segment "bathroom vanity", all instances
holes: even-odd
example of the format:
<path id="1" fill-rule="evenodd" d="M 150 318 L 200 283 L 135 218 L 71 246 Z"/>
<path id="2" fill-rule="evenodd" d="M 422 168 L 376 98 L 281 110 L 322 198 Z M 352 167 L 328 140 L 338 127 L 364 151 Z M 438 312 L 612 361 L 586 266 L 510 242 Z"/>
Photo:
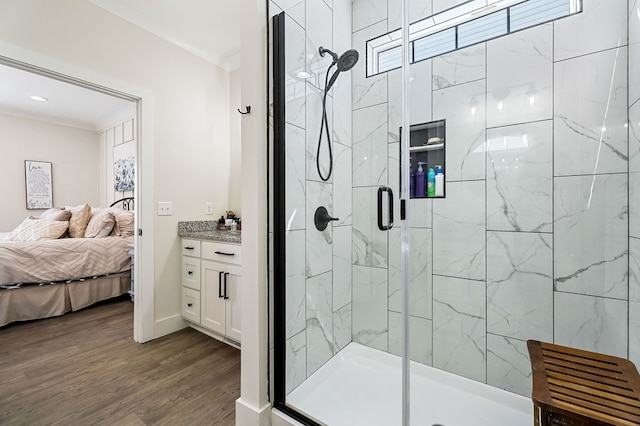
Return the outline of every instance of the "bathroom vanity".
<path id="1" fill-rule="evenodd" d="M 194 229 L 185 229 L 184 225 L 179 226 L 179 234 L 182 238 L 182 266 L 181 291 L 182 315 L 192 328 L 239 348 L 241 340 L 241 309 L 239 296 L 241 281 L 241 243 L 240 231 L 225 231 Z M 188 224 L 201 222 L 180 222 Z"/>

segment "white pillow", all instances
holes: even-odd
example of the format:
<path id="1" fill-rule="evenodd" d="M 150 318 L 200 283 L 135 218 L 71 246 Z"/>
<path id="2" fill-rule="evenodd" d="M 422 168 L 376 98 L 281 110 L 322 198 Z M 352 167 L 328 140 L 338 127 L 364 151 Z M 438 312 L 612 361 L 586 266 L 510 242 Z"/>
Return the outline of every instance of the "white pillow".
<path id="1" fill-rule="evenodd" d="M 109 236 L 113 229 L 115 224 L 115 219 L 113 215 L 110 211 L 106 210 L 102 210 L 92 216 L 88 224 L 84 234 L 84 238 L 101 238 Z"/>
<path id="2" fill-rule="evenodd" d="M 6 237 L 6 241 L 35 241 L 47 239 L 57 239 L 64 235 L 69 226 L 69 221 L 55 221 L 30 217 L 28 217 Z"/>

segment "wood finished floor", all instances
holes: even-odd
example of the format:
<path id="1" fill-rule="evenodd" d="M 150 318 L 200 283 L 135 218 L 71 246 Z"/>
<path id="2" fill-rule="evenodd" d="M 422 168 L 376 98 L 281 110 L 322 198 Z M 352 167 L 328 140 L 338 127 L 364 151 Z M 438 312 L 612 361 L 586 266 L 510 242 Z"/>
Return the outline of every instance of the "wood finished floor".
<path id="1" fill-rule="evenodd" d="M 240 351 L 189 328 L 144 344 L 133 342 L 133 304 L 125 299 L 55 318 L 15 324 L 0 328 L 0 425 L 235 425 L 235 402 L 240 392 Z"/>

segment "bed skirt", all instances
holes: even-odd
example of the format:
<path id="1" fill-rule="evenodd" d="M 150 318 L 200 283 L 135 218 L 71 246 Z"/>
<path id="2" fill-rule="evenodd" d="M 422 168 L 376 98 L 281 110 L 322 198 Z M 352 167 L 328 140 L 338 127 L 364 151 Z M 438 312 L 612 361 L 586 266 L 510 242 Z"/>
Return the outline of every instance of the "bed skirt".
<path id="1" fill-rule="evenodd" d="M 70 311 L 75 311 L 91 305 L 99 301 L 119 296 L 128 292 L 131 286 L 131 280 L 130 271 L 96 278 L 90 278 L 80 281 L 47 285 L 30 286 L 0 291 L 0 327 L 15 321 L 23 321 L 50 317 L 62 315 Z"/>

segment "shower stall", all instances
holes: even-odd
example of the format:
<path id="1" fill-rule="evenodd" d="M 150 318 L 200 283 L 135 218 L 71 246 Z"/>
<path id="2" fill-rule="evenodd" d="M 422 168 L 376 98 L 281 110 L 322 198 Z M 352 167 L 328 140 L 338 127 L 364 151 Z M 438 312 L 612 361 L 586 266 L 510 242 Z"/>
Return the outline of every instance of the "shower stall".
<path id="1" fill-rule="evenodd" d="M 271 400 L 275 407 L 304 424 L 353 425 L 532 425 L 531 372 L 526 343 L 530 338 L 640 361 L 640 14 L 639 0 L 269 0 L 270 60 L 270 176 Z"/>

